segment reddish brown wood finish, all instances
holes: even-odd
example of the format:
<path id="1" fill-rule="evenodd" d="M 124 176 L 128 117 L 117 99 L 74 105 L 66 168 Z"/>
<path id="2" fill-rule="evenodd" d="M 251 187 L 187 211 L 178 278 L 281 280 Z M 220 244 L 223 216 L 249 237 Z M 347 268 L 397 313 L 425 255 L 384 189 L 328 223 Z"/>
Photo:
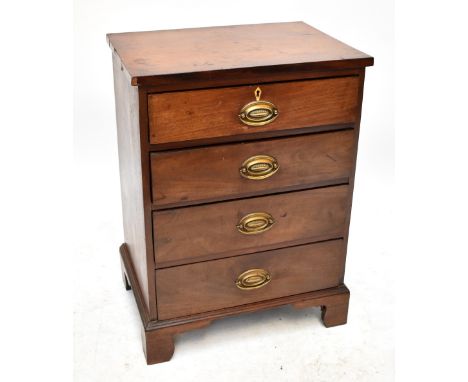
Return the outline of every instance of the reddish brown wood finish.
<path id="1" fill-rule="evenodd" d="M 139 121 L 139 102 L 138 89 L 129 84 L 120 68 L 119 58 L 113 55 L 114 86 L 116 105 L 116 115 L 119 151 L 119 161 L 124 229 L 125 242 L 136 271 L 146 309 L 151 310 L 154 303 L 154 288 L 149 287 L 153 280 L 154 274 L 148 274 L 146 237 L 144 213 L 143 186 L 143 176 L 147 174 L 142 171 Z"/>
<path id="2" fill-rule="evenodd" d="M 177 74 L 160 77 L 152 85 L 141 87 L 147 90 L 149 94 L 184 90 L 185 91 L 190 90 L 238 86 L 242 86 L 248 84 L 255 84 L 281 82 L 312 79 L 320 79 L 351 76 L 359 76 L 360 68 L 356 67 L 352 69 L 316 70 L 307 69 L 307 67 L 300 64 L 295 64 L 282 67 L 270 68 L 272 67 L 261 67 L 254 69 L 257 73 L 254 77 L 252 72 L 241 69 L 231 70 L 232 75 L 228 76 L 210 76 L 205 72 L 199 73 L 204 75 L 202 79 L 198 77 Z M 158 148 L 167 146 L 158 145 Z"/>
<path id="3" fill-rule="evenodd" d="M 201 320 L 201 321 L 189 323 L 178 326 L 170 326 L 154 330 L 147 330 L 142 327 L 142 336 L 143 350 L 146 356 L 147 364 L 152 364 L 165 362 L 169 361 L 172 357 L 175 349 L 174 344 L 174 336 L 181 333 L 191 330 L 199 329 L 207 326 L 211 324 L 211 320 Z"/>
<path id="4" fill-rule="evenodd" d="M 264 139 L 300 136 L 312 133 L 316 133 L 337 131 L 353 129 L 355 125 L 354 123 L 348 123 L 344 124 L 340 124 L 319 126 L 282 130 L 274 130 L 245 134 L 241 134 L 233 136 L 225 136 L 202 139 L 193 141 L 177 142 L 172 142 L 161 144 L 149 144 L 150 149 L 153 153 L 179 149 L 209 146 L 224 144 L 240 143 L 244 143 L 262 140 Z"/>
<path id="5" fill-rule="evenodd" d="M 244 134 L 254 134 L 266 131 L 284 130 L 315 126 L 353 123 L 356 115 L 359 79 L 354 76 L 337 78 L 267 84 L 259 84 L 262 91 L 261 99 L 272 102 L 279 110 L 278 117 L 272 122 L 264 126 L 247 126 L 241 122 L 238 115 L 244 105 L 255 100 L 254 93 L 257 85 L 193 91 L 153 94 L 149 96 L 148 103 L 150 134 L 150 143 L 155 144 L 195 140 Z"/>
<path id="6" fill-rule="evenodd" d="M 153 203 L 156 208 L 180 206 L 220 200 L 258 195 L 304 188 L 346 183 L 353 168 L 354 138 L 354 130 L 336 132 L 254 142 L 245 144 L 225 145 L 206 148 L 155 153 L 151 155 Z M 259 154 L 266 154 L 275 158 L 280 166 L 278 171 L 268 178 L 260 180 L 246 178 L 241 176 L 239 170 L 244 160 Z"/>
<path id="7" fill-rule="evenodd" d="M 344 256 L 342 239 L 327 242 L 305 245 L 235 257 L 169 268 L 156 271 L 156 286 L 158 302 L 158 317 L 162 320 L 215 310 L 244 304 L 333 287 L 338 285 L 343 273 Z M 235 284 L 238 276 L 247 270 L 259 268 L 263 269 L 271 275 L 271 282 L 257 289 L 249 290 L 241 290 Z"/>
<path id="8" fill-rule="evenodd" d="M 124 243 L 120 249 L 124 275 L 134 286 L 133 290 L 143 326 L 142 331 L 142 340 L 144 353 L 148 364 L 165 362 L 170 360 L 174 352 L 174 336 L 188 331 L 205 327 L 212 323 L 216 319 L 269 309 L 284 305 L 290 304 L 299 309 L 317 306 L 322 308 L 322 320 L 327 327 L 346 323 L 346 318 L 343 314 L 347 312 L 347 305 L 349 301 L 349 290 L 343 285 L 331 288 L 256 302 L 239 306 L 221 309 L 189 316 L 159 321 L 151 320 L 147 316 L 139 287 L 136 281 L 136 275 L 129 259 L 127 248 Z M 345 304 L 346 309 L 342 309 Z M 328 308 L 328 313 L 324 312 Z M 328 321 L 330 317 L 333 321 Z"/>
<path id="9" fill-rule="evenodd" d="M 107 38 L 111 47 L 121 58 L 129 78 L 134 85 L 156 85 L 171 75 L 184 76 L 186 81 L 197 80 L 206 80 L 211 77 L 226 77 L 249 73 L 249 81 L 255 82 L 257 76 L 263 74 L 262 68 L 268 68 L 269 72 L 290 70 L 324 70 L 361 67 L 373 64 L 373 58 L 333 38 L 302 22 L 259 24 L 159 31 L 108 34 Z"/>
<path id="10" fill-rule="evenodd" d="M 203 327 L 220 318 L 290 304 L 296 307 L 321 306 L 323 323 L 328 327 L 346 323 L 350 293 L 343 283 L 364 80 L 364 67 L 373 64 L 373 58 L 345 45 L 301 22 L 107 35 L 113 54 L 125 243 L 120 247 L 124 286 L 133 291 L 142 322 L 143 345 L 148 364 L 169 361 L 174 351 L 174 335 Z M 246 127 L 236 117 L 242 105 L 253 100 L 253 91 L 259 84 L 263 90 L 262 99 L 272 101 L 280 108 L 278 119 L 261 128 Z M 238 166 L 243 159 L 261 149 L 279 157 L 280 171 L 259 186 L 239 177 Z M 248 296 L 233 291 L 233 280 L 242 267 L 269 267 L 274 277 L 269 284 Z M 244 236 L 237 231 L 236 224 L 243 215 L 268 209 L 277 221 L 270 230 L 258 235 Z M 178 175 L 171 178 L 171 169 Z"/>
<path id="11" fill-rule="evenodd" d="M 347 185 L 317 189 L 214 204 L 154 212 L 154 230 L 156 267 L 160 268 L 199 261 L 243 254 L 334 238 L 342 237 L 345 229 L 344 223 L 346 218 L 347 196 Z M 236 226 L 243 216 L 256 212 L 266 212 L 272 215 L 276 222 L 268 231 L 253 235 L 246 235 L 239 232 Z"/>
<path id="12" fill-rule="evenodd" d="M 326 304 L 321 304 L 321 317 L 323 322 L 326 327 L 332 327 L 347 324 L 347 319 L 350 295 L 349 290 L 347 290 L 337 295 L 332 299 L 329 299 Z M 304 300 L 292 304 L 297 308 L 305 308 L 315 306 L 317 306 L 316 301 L 312 300 Z"/>
<path id="13" fill-rule="evenodd" d="M 321 307 L 322 311 L 322 318 L 323 322 L 326 327 L 330 327 L 347 324 L 347 319 L 349 303 L 347 300 L 346 302 L 339 304 L 324 306 Z"/>

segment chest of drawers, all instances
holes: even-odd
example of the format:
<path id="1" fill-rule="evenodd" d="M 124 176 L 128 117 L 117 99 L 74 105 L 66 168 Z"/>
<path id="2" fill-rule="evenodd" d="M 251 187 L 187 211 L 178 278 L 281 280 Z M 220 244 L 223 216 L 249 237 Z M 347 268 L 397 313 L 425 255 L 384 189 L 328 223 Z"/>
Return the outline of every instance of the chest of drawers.
<path id="1" fill-rule="evenodd" d="M 133 291 L 141 317 L 143 346 L 148 364 L 169 361 L 174 351 L 174 335 L 202 327 L 219 318 L 290 304 L 298 308 L 321 306 L 323 323 L 328 327 L 346 323 L 350 290 L 343 284 L 363 90 L 365 67 L 373 64 L 373 58 L 344 44 L 302 22 L 284 23 L 146 32 L 108 34 L 107 39 L 112 50 L 125 242 L 120 248 L 124 284 Z"/>

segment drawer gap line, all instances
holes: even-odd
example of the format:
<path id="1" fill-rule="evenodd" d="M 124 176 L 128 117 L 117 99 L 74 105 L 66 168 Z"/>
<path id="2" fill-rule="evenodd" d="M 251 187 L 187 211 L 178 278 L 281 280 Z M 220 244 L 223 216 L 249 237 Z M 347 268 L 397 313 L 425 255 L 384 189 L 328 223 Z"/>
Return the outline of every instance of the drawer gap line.
<path id="1" fill-rule="evenodd" d="M 342 240 L 345 238 L 342 236 L 335 236 L 326 239 L 322 239 L 315 241 L 310 241 L 303 243 L 283 246 L 279 245 L 273 249 L 265 250 L 261 250 L 257 252 L 251 252 L 243 254 L 234 255 L 219 257 L 221 258 L 212 259 L 198 260 L 187 262 L 180 264 L 159 267 L 155 267 L 155 270 L 159 270 L 173 268 L 188 265 L 208 262 L 217 261 L 233 258 L 239 258 L 245 256 L 249 256 L 256 253 L 265 253 L 274 251 L 282 249 L 299 247 L 303 246 L 307 246 L 311 244 L 316 244 L 338 240 Z"/>
<path id="2" fill-rule="evenodd" d="M 349 185 L 349 178 L 340 180 L 336 183 L 332 183 L 320 186 L 314 187 L 309 185 L 305 185 L 305 187 L 291 190 L 281 191 L 274 191 L 270 193 L 264 193 L 259 195 L 234 197 L 220 200 L 204 202 L 203 200 L 192 203 L 179 206 L 164 206 L 158 207 L 153 204 L 152 205 L 153 212 L 162 211 L 201 206 L 210 205 L 228 202 L 233 201 L 250 199 L 276 195 L 293 193 L 311 190 L 318 190 L 333 187 L 341 186 L 345 185 Z"/>
<path id="3" fill-rule="evenodd" d="M 315 81 L 346 78 L 359 77 L 359 74 L 355 74 L 335 75 L 336 76 L 330 75 L 324 77 L 302 78 L 280 81 L 252 82 L 245 83 L 241 84 L 231 85 L 222 85 L 216 86 L 195 88 L 181 89 L 165 91 L 153 91 L 150 85 L 143 86 L 147 89 L 148 95 L 170 93 L 207 90 L 214 89 L 231 88 L 235 88 L 249 86 L 253 86 L 272 85 L 280 83 L 291 83 L 311 81 Z"/>

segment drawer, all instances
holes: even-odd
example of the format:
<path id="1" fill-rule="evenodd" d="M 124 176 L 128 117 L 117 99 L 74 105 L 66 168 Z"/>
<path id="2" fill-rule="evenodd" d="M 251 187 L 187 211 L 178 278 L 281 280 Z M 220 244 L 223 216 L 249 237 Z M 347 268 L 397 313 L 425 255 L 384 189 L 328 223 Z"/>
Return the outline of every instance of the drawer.
<path id="1" fill-rule="evenodd" d="M 344 254 L 343 239 L 330 241 L 275 250 L 248 255 L 169 268 L 156 271 L 158 318 L 163 320 L 235 306 L 338 286 L 341 282 L 344 271 Z"/>
<path id="2" fill-rule="evenodd" d="M 272 104 L 261 103 L 244 110 L 243 107 L 256 100 L 255 92 L 258 85 L 152 94 L 148 95 L 148 107 L 150 143 L 155 144 L 190 141 L 251 134 L 268 131 L 275 131 L 327 125 L 346 124 L 356 122 L 359 100 L 358 94 L 359 80 L 357 76 L 267 84 L 260 85 L 261 94 L 260 101 L 267 101 Z M 241 110 L 251 117 L 252 121 L 245 121 L 256 125 L 249 125 L 242 122 L 240 116 Z M 277 109 L 277 115 L 272 111 Z"/>
<path id="3" fill-rule="evenodd" d="M 213 201 L 219 199 L 237 198 L 275 192 L 343 183 L 347 183 L 352 170 L 354 149 L 354 129 L 336 132 L 315 134 L 299 137 L 275 139 L 241 144 L 235 144 L 196 149 L 155 153 L 151 155 L 151 166 L 153 202 L 157 207 L 190 204 Z"/>
<path id="4" fill-rule="evenodd" d="M 153 212 L 154 243 L 156 267 L 158 268 L 199 261 L 238 255 L 328 239 L 343 237 L 346 215 L 348 211 L 348 185 L 343 185 L 240 200 L 158 211 Z"/>

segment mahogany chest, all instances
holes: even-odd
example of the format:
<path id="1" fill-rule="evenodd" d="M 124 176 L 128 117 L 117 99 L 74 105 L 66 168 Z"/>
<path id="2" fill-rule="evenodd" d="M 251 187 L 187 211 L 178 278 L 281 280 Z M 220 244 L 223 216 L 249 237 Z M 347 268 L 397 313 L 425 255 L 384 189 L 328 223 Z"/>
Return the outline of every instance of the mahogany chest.
<path id="1" fill-rule="evenodd" d="M 148 364 L 169 361 L 174 351 L 174 335 L 205 326 L 219 318 L 290 304 L 296 307 L 321 306 L 324 325 L 328 327 L 346 323 L 350 290 L 343 284 L 363 91 L 365 67 L 373 64 L 373 58 L 340 42 L 302 22 L 268 24 L 113 34 L 106 36 L 112 50 L 125 242 L 120 248 L 125 287 L 132 288 L 141 317 L 143 346 Z"/>

